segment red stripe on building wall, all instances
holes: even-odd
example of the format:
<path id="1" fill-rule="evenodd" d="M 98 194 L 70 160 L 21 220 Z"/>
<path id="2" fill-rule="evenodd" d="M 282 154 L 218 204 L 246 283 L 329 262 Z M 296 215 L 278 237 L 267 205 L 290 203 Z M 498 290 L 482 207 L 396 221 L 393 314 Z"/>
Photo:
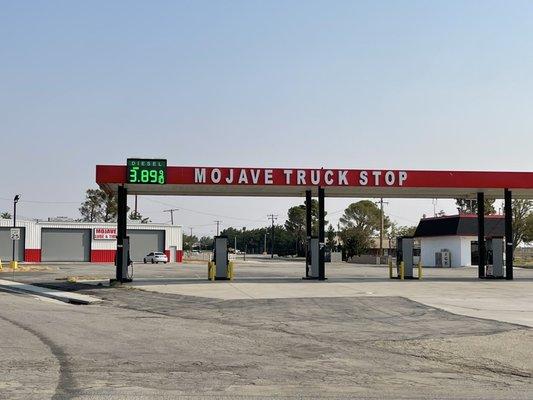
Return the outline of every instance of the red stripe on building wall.
<path id="1" fill-rule="evenodd" d="M 91 257 L 90 261 L 93 262 L 105 262 L 105 263 L 109 262 L 113 263 L 115 260 L 115 250 L 91 250 Z"/>
<path id="2" fill-rule="evenodd" d="M 183 259 L 183 251 L 181 250 L 176 250 L 176 255 L 175 259 L 177 263 L 178 262 L 181 263 Z M 171 259 L 170 254 L 170 250 L 165 250 L 164 252 L 170 262 Z"/>
<path id="3" fill-rule="evenodd" d="M 27 262 L 41 262 L 41 250 L 39 249 L 25 249 L 24 256 L 24 261 Z"/>

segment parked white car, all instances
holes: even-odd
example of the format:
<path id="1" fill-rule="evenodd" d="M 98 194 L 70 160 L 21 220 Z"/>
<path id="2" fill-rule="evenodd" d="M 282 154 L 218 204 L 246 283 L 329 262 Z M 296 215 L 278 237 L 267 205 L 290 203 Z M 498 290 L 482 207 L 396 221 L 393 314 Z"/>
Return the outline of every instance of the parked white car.
<path id="1" fill-rule="evenodd" d="M 158 252 L 152 252 L 150 253 L 144 257 L 143 261 L 146 265 L 147 262 L 156 263 L 162 262 L 165 263 L 169 262 L 167 257 L 164 253 Z"/>

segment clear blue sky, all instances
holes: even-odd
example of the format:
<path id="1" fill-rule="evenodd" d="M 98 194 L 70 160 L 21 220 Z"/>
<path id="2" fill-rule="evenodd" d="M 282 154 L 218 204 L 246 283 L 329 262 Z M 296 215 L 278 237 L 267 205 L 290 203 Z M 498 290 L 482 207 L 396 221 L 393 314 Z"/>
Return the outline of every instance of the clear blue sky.
<path id="1" fill-rule="evenodd" d="M 86 188 L 94 186 L 94 164 L 123 163 L 128 156 L 166 157 L 174 165 L 209 165 L 420 169 L 533 170 L 533 2 L 527 1 L 336 1 L 196 1 L 142 2 L 3 1 L 0 12 L 0 144 L 2 151 L 0 210 L 10 209 L 14 193 L 23 193 L 19 212 L 26 217 L 75 216 Z M 155 200 L 197 211 L 225 216 L 220 218 L 184 210 L 177 213 L 177 221 L 196 228 L 198 233 L 212 233 L 214 219 L 222 219 L 225 225 L 258 226 L 272 212 L 283 215 L 289 205 L 298 203 L 298 199 L 159 198 Z M 391 200 L 387 208 L 401 224 L 415 223 L 422 213 L 433 213 L 432 201 Z M 139 210 L 156 221 L 168 221 L 163 205 L 142 197 Z M 329 213 L 342 209 L 351 200 L 328 200 Z M 437 207 L 453 212 L 453 204 L 442 200 Z M 66 202 L 62 204 L 31 203 L 26 201 Z M 340 213 L 330 215 L 333 223 Z"/>

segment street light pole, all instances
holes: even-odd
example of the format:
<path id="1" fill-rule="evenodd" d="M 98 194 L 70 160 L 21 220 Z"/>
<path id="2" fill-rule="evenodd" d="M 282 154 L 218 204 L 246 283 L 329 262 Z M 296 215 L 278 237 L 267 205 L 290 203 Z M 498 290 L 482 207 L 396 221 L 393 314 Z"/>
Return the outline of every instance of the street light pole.
<path id="1" fill-rule="evenodd" d="M 13 228 L 17 227 L 16 226 L 16 207 L 18 202 L 20 198 L 20 195 L 16 195 L 14 198 L 13 203 L 14 203 L 13 220 Z M 15 254 L 16 240 L 13 240 L 12 247 L 12 261 L 15 261 Z"/>

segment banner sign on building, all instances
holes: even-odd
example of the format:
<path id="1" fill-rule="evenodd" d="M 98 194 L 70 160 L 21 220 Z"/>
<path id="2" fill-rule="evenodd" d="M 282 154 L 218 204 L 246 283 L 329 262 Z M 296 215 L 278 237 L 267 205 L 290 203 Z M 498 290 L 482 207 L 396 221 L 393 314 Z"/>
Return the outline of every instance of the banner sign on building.
<path id="1" fill-rule="evenodd" d="M 117 228 L 110 227 L 108 228 L 94 228 L 93 233 L 93 238 L 96 240 L 115 240 L 117 235 Z"/>

